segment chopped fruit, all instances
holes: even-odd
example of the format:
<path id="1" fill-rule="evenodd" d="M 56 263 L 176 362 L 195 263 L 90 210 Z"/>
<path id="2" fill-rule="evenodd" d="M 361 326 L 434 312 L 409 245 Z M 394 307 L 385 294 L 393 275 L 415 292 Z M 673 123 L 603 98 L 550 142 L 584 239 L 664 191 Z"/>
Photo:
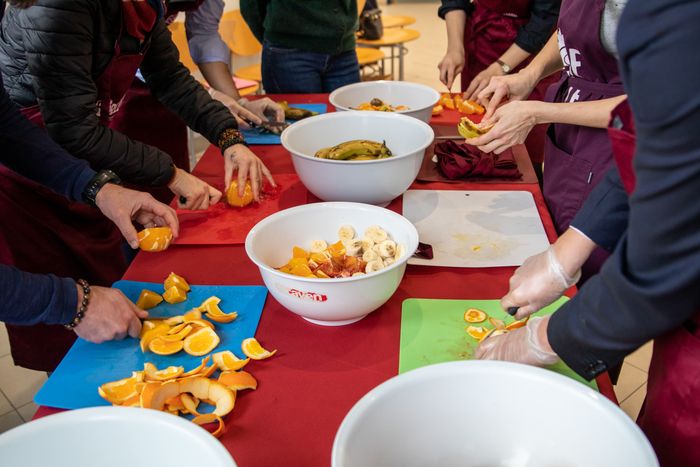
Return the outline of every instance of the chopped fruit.
<path id="1" fill-rule="evenodd" d="M 159 294 L 149 290 L 145 289 L 141 291 L 141 292 L 136 304 L 137 307 L 143 310 L 147 310 L 152 308 L 156 306 L 163 301 L 163 297 Z"/>
<path id="2" fill-rule="evenodd" d="M 475 308 L 471 308 L 466 310 L 464 314 L 464 321 L 471 323 L 479 323 L 485 321 L 487 317 L 486 313 L 481 310 Z"/>
<path id="3" fill-rule="evenodd" d="M 297 265 L 291 268 L 291 274 L 299 276 L 305 276 L 313 275 L 313 274 L 309 266 L 305 264 L 301 265 Z"/>
<path id="4" fill-rule="evenodd" d="M 152 340 L 151 340 L 148 347 L 150 351 L 159 355 L 171 355 L 176 353 L 183 349 L 183 341 L 165 341 L 160 337 L 156 337 Z"/>
<path id="5" fill-rule="evenodd" d="M 176 333 L 172 334 L 168 333 L 167 335 L 161 336 L 159 338 L 165 341 L 170 341 L 168 342 L 177 341 L 182 341 L 193 331 L 193 327 L 191 325 L 187 325 Z"/>
<path id="6" fill-rule="evenodd" d="M 439 115 L 444 111 L 444 107 L 440 104 L 435 105 L 432 110 L 432 115 L 435 116 Z"/>
<path id="7" fill-rule="evenodd" d="M 98 390 L 99 395 L 111 403 L 119 405 L 139 395 L 136 389 L 136 384 L 140 382 L 135 377 L 131 377 L 120 380 L 104 384 L 99 387 Z"/>
<path id="8" fill-rule="evenodd" d="M 196 367 L 186 372 L 181 375 L 183 377 L 187 377 L 197 375 L 201 373 L 206 367 L 211 357 L 209 356 L 208 356 L 203 359 L 199 366 Z"/>
<path id="9" fill-rule="evenodd" d="M 179 383 L 176 379 L 162 383 L 149 383 L 145 386 L 140 399 L 142 407 L 158 410 L 163 410 L 166 400 L 170 399 L 179 395 L 180 394 Z"/>
<path id="10" fill-rule="evenodd" d="M 199 415 L 192 419 L 192 422 L 198 425 L 205 425 L 210 423 L 217 422 L 218 426 L 214 431 L 210 432 L 213 436 L 218 438 L 223 433 L 225 426 L 223 419 L 219 416 L 215 414 L 212 413 L 208 414 Z"/>
<path id="11" fill-rule="evenodd" d="M 212 296 L 204 301 L 197 309 L 206 312 L 207 317 L 213 321 L 221 323 L 227 323 L 232 321 L 237 318 L 237 312 L 225 313 L 220 309 L 219 304 L 221 300 L 217 296 Z"/>
<path id="12" fill-rule="evenodd" d="M 206 320 L 202 319 L 193 319 L 187 322 L 195 329 L 198 329 L 204 327 L 208 327 L 212 329 L 214 329 L 214 325 L 210 322 Z"/>
<path id="13" fill-rule="evenodd" d="M 144 333 L 156 327 L 156 322 L 151 320 L 144 320 L 142 323 L 142 327 L 140 337 L 143 337 Z"/>
<path id="14" fill-rule="evenodd" d="M 170 326 L 175 326 L 184 322 L 184 317 L 180 315 L 178 315 L 163 320 L 163 323 L 166 324 Z"/>
<path id="15" fill-rule="evenodd" d="M 183 322 L 178 324 L 171 327 L 167 333 L 169 335 L 176 334 L 178 333 L 187 326 L 189 325 Z"/>
<path id="16" fill-rule="evenodd" d="M 172 286 L 164 292 L 163 297 L 167 303 L 174 304 L 179 303 L 185 301 L 187 297 L 185 292 L 177 286 Z"/>
<path id="17" fill-rule="evenodd" d="M 218 314 L 207 313 L 207 318 L 218 323 L 227 323 L 231 322 L 236 319 L 238 315 L 237 314 L 236 312 L 230 312 L 232 313 L 218 315 Z"/>
<path id="18" fill-rule="evenodd" d="M 341 257 L 346 254 L 346 249 L 342 241 L 338 241 L 338 242 L 328 246 L 327 250 L 333 258 L 334 257 Z"/>
<path id="19" fill-rule="evenodd" d="M 187 337 L 184 342 L 184 349 L 186 353 L 196 356 L 201 356 L 210 352 L 219 344 L 220 340 L 217 334 L 210 328 L 204 328 L 200 329 Z"/>
<path id="20" fill-rule="evenodd" d="M 181 366 L 170 366 L 162 370 L 158 370 L 156 366 L 148 362 L 144 364 L 144 372 L 146 376 L 147 381 L 165 381 L 169 380 L 174 379 L 180 376 L 184 373 L 184 368 Z"/>
<path id="21" fill-rule="evenodd" d="M 233 180 L 229 186 L 226 192 L 226 198 L 229 205 L 235 207 L 243 207 L 249 205 L 254 200 L 252 188 L 250 182 L 246 182 L 243 196 L 241 197 L 238 192 L 238 180 Z"/>
<path id="22" fill-rule="evenodd" d="M 230 351 L 224 351 L 218 352 L 212 355 L 213 361 L 218 367 L 221 371 L 235 371 L 239 370 L 245 366 L 250 360 L 250 358 L 246 358 L 245 360 L 240 359 L 234 354 Z"/>
<path id="23" fill-rule="evenodd" d="M 170 328 L 167 324 L 160 323 L 155 326 L 155 328 L 149 330 L 143 333 L 140 341 L 140 345 L 142 352 L 146 352 L 147 349 L 149 349 L 150 342 L 154 339 L 167 334 L 167 333 Z"/>
<path id="24" fill-rule="evenodd" d="M 512 331 L 519 328 L 524 327 L 527 323 L 530 317 L 530 316 L 518 321 L 515 321 L 505 326 L 506 331 Z"/>
<path id="25" fill-rule="evenodd" d="M 254 337 L 244 339 L 241 345 L 242 350 L 245 355 L 254 360 L 262 360 L 270 357 L 275 354 L 277 350 L 269 351 L 263 348 Z"/>
<path id="26" fill-rule="evenodd" d="M 442 93 L 439 102 L 439 104 L 448 109 L 453 110 L 455 109 L 455 103 L 451 93 Z"/>
<path id="27" fill-rule="evenodd" d="M 489 329 L 486 328 L 481 326 L 475 327 L 477 326 L 467 326 L 466 331 L 470 336 L 479 341 L 483 339 L 489 332 Z"/>
<path id="28" fill-rule="evenodd" d="M 295 246 L 293 248 L 293 258 L 303 258 L 305 259 L 309 257 L 309 253 L 305 250 L 299 247 Z"/>
<path id="29" fill-rule="evenodd" d="M 202 312 L 198 309 L 192 309 L 184 314 L 183 317 L 184 321 L 186 322 L 194 320 L 201 320 L 202 318 Z"/>
<path id="30" fill-rule="evenodd" d="M 245 371 L 231 371 L 229 372 L 222 372 L 217 381 L 232 390 L 255 389 L 257 388 L 257 380 L 249 373 Z"/>
<path id="31" fill-rule="evenodd" d="M 460 113 L 467 114 L 477 114 L 481 115 L 485 112 L 485 108 L 478 103 L 472 100 L 464 100 L 457 105 L 457 109 L 458 109 Z"/>
<path id="32" fill-rule="evenodd" d="M 164 289 L 166 290 L 174 286 L 179 288 L 188 293 L 191 289 L 187 281 L 182 277 L 178 275 L 173 272 L 171 272 L 164 282 Z"/>
<path id="33" fill-rule="evenodd" d="M 168 227 L 155 227 L 153 228 L 148 228 L 138 232 L 137 237 L 139 241 L 139 248 L 144 251 L 153 252 L 159 252 L 168 248 L 173 238 L 172 230 Z"/>
<path id="34" fill-rule="evenodd" d="M 197 410 L 200 400 L 190 394 L 185 392 L 180 394 L 180 400 L 182 404 L 185 411 L 195 416 L 200 415 Z"/>
<path id="35" fill-rule="evenodd" d="M 213 306 L 218 306 L 218 305 L 221 301 L 221 299 L 215 296 L 211 296 L 203 301 L 203 302 L 195 309 L 201 311 L 199 312 L 204 312 L 209 311 L 209 309 Z"/>

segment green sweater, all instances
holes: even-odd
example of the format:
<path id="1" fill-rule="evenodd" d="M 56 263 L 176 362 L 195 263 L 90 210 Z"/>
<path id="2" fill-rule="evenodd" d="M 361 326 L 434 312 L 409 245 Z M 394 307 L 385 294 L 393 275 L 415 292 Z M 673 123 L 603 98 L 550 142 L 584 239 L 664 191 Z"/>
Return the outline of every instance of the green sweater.
<path id="1" fill-rule="evenodd" d="M 261 43 L 264 39 L 276 46 L 333 55 L 355 49 L 355 33 L 358 23 L 357 0 L 240 0 L 241 13 L 252 31 Z"/>

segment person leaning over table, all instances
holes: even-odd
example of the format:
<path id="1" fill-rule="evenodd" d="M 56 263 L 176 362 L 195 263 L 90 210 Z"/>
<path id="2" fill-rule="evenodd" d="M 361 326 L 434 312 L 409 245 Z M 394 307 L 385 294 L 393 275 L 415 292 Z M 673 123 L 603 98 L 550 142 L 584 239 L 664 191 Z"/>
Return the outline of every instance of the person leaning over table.
<path id="1" fill-rule="evenodd" d="M 516 0 L 506 1 L 480 0 L 473 2 L 465 0 L 443 0 L 437 14 L 445 20 L 448 38 L 447 51 L 438 66 L 441 80 L 450 91 L 457 75 L 461 73 L 461 89 L 465 99 L 476 100 L 478 95 L 488 84 L 491 77 L 502 76 L 517 72 L 529 62 L 531 57 L 538 53 L 547 42 L 556 26 L 561 0 Z M 546 124 L 534 126 L 524 141 L 539 180 L 541 181 Z M 555 73 L 540 81 L 528 96 L 529 100 L 543 101 L 547 87 L 559 80 L 559 74 Z"/>
<path id="2" fill-rule="evenodd" d="M 543 194 L 559 235 L 563 233 L 593 188 L 602 178 L 612 163 L 612 150 L 605 130 L 611 110 L 625 98 L 618 70 L 614 37 L 619 17 L 626 1 L 612 0 L 562 0 L 557 31 L 533 61 L 517 74 L 493 77 L 488 85 L 479 95 L 480 99 L 489 100 L 484 120 L 495 124 L 489 132 L 477 138 L 468 139 L 467 143 L 478 146 L 482 151 L 499 153 L 512 146 L 523 142 L 536 124 L 550 124 L 545 140 L 544 159 Z M 540 80 L 563 67 L 565 71 L 560 81 L 548 89 L 544 102 L 524 100 Z M 596 273 L 607 256 L 605 251 L 598 249 L 582 269 L 582 281 Z M 497 108 L 506 97 L 511 101 Z"/>
<path id="3" fill-rule="evenodd" d="M 578 293 L 549 318 L 531 318 L 526 328 L 484 341 L 477 350 L 477 357 L 513 361 L 543 366 L 561 359 L 584 378 L 591 379 L 654 338 L 646 398 L 638 422 L 652 444 L 663 467 L 700 466 L 700 422 L 700 399 L 697 392 L 700 379 L 700 186 L 697 182 L 700 169 L 700 96 L 695 92 L 700 66 L 696 45 L 700 40 L 700 2 L 688 0 L 631 0 L 621 19 L 618 40 L 621 70 L 629 97 L 630 110 L 622 105 L 615 111 L 610 130 L 617 165 L 596 188 L 567 231 L 547 253 L 527 260 L 511 279 L 510 291 L 502 300 L 503 307 L 520 306 L 519 317 L 532 312 L 559 297 L 566 286 L 564 276 L 572 276 L 596 244 L 615 248 L 599 274 L 590 279 Z"/>
<path id="4" fill-rule="evenodd" d="M 27 9 L 33 2 L 15 2 L 5 10 L 0 39 L 0 68 L 8 94 L 35 123 L 43 124 L 53 139 L 76 156 L 88 160 L 94 169 L 111 169 L 127 182 L 146 187 L 167 186 L 177 196 L 185 198 L 184 208 L 205 209 L 220 199 L 221 192 L 172 164 L 169 154 L 126 137 L 108 127 L 138 67 L 154 95 L 197 131 L 219 145 L 224 157 L 225 172 L 223 177 L 226 187 L 237 168 L 241 195 L 249 178 L 257 200 L 263 176 L 274 184 L 267 168 L 245 145 L 232 115 L 223 105 L 212 99 L 181 64 L 162 17 L 164 5 L 156 0 L 142 1 L 42 0 Z M 72 203 L 33 182 L 0 167 L 0 211 L 4 220 L 1 226 L 18 268 L 29 272 L 42 273 L 51 272 L 64 277 L 81 277 L 97 285 L 110 285 L 122 276 L 126 268 L 121 238 L 113 225 L 89 207 Z M 59 327 L 9 327 L 8 331 L 16 363 L 33 369 L 52 370 L 49 355 L 64 354 L 75 337 Z M 38 354 L 31 350 L 33 343 L 39 340 L 54 351 Z M 50 251 L 52 260 L 47 263 L 45 251 Z M 32 242 L 23 234 L 32 231 Z"/>
<path id="5" fill-rule="evenodd" d="M 0 163 L 68 198 L 93 204 L 109 219 L 113 221 L 133 248 L 138 248 L 137 235 L 132 223 L 167 225 L 178 235 L 178 221 L 173 209 L 157 201 L 149 194 L 126 189 L 115 184 L 113 179 L 91 169 L 86 161 L 74 158 L 64 151 L 41 130 L 21 115 L 0 86 L 0 144 L 3 149 L 0 153 Z M 52 274 L 34 274 L 22 271 L 12 266 L 12 256 L 0 232 L 0 321 L 16 325 L 29 325 L 39 323 L 67 325 L 78 335 L 90 341 L 98 343 L 107 340 L 123 338 L 128 334 L 137 338 L 141 327 L 140 318 L 146 318 L 148 313 L 139 309 L 117 289 L 89 286 L 87 282 L 58 277 Z M 43 342 L 37 341 L 33 343 L 34 352 L 43 352 Z M 63 355 L 51 356 L 58 362 Z"/>
<path id="6" fill-rule="evenodd" d="M 340 87 L 360 81 L 359 66 L 355 49 L 359 14 L 356 0 L 240 0 L 241 13 L 255 36 L 263 44 L 262 59 L 262 80 L 265 91 L 269 93 L 328 93 Z"/>

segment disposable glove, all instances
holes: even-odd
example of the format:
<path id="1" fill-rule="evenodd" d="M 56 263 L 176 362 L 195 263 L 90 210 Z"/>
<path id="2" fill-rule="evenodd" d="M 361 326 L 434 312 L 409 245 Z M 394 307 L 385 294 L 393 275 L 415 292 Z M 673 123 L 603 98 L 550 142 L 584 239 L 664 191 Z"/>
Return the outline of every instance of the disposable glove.
<path id="1" fill-rule="evenodd" d="M 527 364 L 535 366 L 547 366 L 558 362 L 559 358 L 556 353 L 548 351 L 548 347 L 545 343 L 546 339 L 546 328 L 549 318 L 534 317 L 530 319 L 525 327 L 498 336 L 488 337 L 481 342 L 475 353 L 475 358 L 485 360 L 501 360 Z"/>

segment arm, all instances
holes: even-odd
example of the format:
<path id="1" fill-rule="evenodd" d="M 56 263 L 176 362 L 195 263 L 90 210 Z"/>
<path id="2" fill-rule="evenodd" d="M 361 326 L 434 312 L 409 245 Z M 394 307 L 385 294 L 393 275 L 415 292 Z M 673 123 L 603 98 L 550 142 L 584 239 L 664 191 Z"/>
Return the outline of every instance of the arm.
<path id="1" fill-rule="evenodd" d="M 457 75 L 461 73 L 465 62 L 464 35 L 467 17 L 466 5 L 464 9 L 456 8 L 444 13 L 444 17 L 446 24 L 448 42 L 447 51 L 445 55 L 438 65 L 440 81 L 447 86 L 450 91 Z M 445 8 L 445 2 L 444 0 L 441 9 Z"/>
<path id="2" fill-rule="evenodd" d="M 519 46 L 522 50 L 529 54 L 536 54 L 543 48 L 552 34 L 556 26 L 559 14 L 561 0 L 533 0 L 531 8 L 529 21 L 519 29 L 514 43 Z"/>

